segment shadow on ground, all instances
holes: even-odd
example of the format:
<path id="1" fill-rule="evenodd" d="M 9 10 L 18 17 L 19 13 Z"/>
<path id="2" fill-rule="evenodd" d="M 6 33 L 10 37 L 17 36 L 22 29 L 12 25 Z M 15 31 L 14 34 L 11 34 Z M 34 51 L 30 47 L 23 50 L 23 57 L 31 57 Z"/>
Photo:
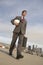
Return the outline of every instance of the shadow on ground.
<path id="1" fill-rule="evenodd" d="M 12 53 L 12 56 L 11 56 L 8 54 L 10 53 L 4 50 L 1 50 L 0 48 L 0 52 L 1 52 L 8 55 L 9 56 L 16 59 Z"/>

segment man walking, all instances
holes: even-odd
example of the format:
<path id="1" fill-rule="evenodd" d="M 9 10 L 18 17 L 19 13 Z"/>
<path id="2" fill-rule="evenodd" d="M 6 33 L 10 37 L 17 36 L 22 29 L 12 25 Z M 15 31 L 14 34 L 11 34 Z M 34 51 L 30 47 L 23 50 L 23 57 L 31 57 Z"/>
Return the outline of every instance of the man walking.
<path id="1" fill-rule="evenodd" d="M 16 59 L 24 58 L 23 57 L 23 55 L 21 53 L 21 49 L 23 42 L 24 35 L 26 31 L 26 28 L 27 22 L 25 18 L 26 14 L 27 16 L 27 11 L 25 10 L 23 10 L 21 16 L 18 16 L 14 18 L 11 22 L 14 26 L 15 25 L 14 22 L 15 19 L 21 20 L 20 21 L 19 25 L 17 22 L 16 25 L 16 26 L 13 32 L 12 42 L 11 43 L 9 51 L 9 55 L 12 55 L 13 49 L 14 49 L 17 38 L 19 37 L 19 39 L 17 49 L 17 55 Z"/>

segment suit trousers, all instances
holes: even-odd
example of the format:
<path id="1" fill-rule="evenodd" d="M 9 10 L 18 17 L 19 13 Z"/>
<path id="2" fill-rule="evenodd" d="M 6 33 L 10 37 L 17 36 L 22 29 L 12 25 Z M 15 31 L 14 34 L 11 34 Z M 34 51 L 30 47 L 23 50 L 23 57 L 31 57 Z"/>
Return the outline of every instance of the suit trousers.
<path id="1" fill-rule="evenodd" d="M 24 35 L 20 33 L 15 33 L 14 31 L 13 35 L 12 40 L 10 47 L 9 52 L 12 53 L 14 48 L 15 48 L 15 44 L 18 37 L 19 37 L 17 49 L 17 56 L 21 55 L 21 50 L 23 42 Z"/>

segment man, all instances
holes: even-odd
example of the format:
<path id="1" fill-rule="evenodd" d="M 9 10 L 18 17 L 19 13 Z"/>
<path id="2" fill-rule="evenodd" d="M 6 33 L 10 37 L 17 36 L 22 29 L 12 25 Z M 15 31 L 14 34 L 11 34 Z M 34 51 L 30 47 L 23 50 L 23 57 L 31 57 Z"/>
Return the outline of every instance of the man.
<path id="1" fill-rule="evenodd" d="M 18 16 L 14 18 L 11 22 L 14 26 L 14 20 L 16 19 L 20 20 L 20 21 L 19 25 L 17 22 L 16 25 L 16 26 L 13 32 L 12 42 L 11 43 L 9 51 L 9 55 L 12 55 L 13 49 L 14 49 L 17 38 L 19 37 L 19 39 L 17 49 L 17 55 L 16 59 L 24 58 L 23 57 L 23 55 L 21 53 L 21 48 L 23 43 L 23 39 L 26 31 L 26 27 L 27 21 L 26 22 L 25 17 L 27 13 L 27 11 L 25 10 L 23 10 L 21 16 Z"/>

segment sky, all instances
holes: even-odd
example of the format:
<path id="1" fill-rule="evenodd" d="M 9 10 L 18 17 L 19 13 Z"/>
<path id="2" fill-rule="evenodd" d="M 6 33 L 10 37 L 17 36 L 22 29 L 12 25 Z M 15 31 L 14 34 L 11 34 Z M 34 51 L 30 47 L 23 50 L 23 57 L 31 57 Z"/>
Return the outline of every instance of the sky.
<path id="1" fill-rule="evenodd" d="M 37 43 L 43 45 L 43 0 L 0 0 L 0 41 L 3 41 L 3 38 L 5 40 L 4 43 L 6 41 L 7 43 L 7 39 L 10 44 L 9 40 L 10 38 L 11 39 L 13 34 L 13 30 L 15 26 L 11 24 L 10 20 L 11 22 L 11 18 L 12 19 L 16 16 L 20 16 L 22 11 L 22 10 L 26 9 L 27 11 L 27 17 L 26 15 L 27 25 L 26 36 L 28 37 L 28 41 L 31 41 L 33 43 L 34 41 L 35 45 Z M 10 41 L 11 41 L 12 40 L 10 40 Z"/>

